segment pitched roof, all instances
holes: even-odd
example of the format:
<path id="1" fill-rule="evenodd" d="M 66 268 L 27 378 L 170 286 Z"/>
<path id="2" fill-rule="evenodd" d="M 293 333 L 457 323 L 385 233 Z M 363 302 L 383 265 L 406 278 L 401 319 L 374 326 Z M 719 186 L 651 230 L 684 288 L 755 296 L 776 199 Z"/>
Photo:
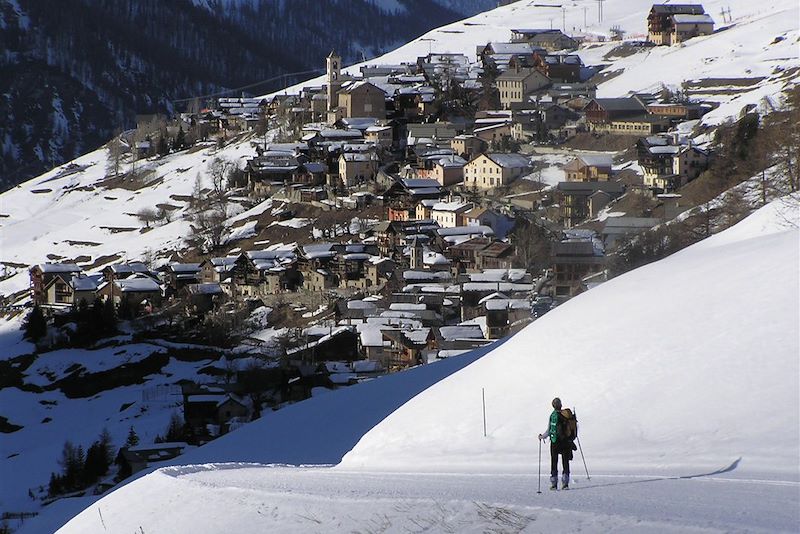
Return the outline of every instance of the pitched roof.
<path id="1" fill-rule="evenodd" d="M 654 4 L 651 9 L 651 13 L 660 14 L 674 14 L 678 13 L 687 14 L 700 14 L 704 13 L 704 9 L 702 5 L 692 4 L 672 4 L 668 5 L 662 4 Z"/>
<path id="2" fill-rule="evenodd" d="M 593 100 L 605 111 L 645 111 L 645 108 L 638 99 L 627 97 L 629 98 L 597 98 Z"/>
<path id="3" fill-rule="evenodd" d="M 706 14 L 677 14 L 672 17 L 674 22 L 677 24 L 714 24 L 714 20 L 710 15 Z"/>
<path id="4" fill-rule="evenodd" d="M 523 168 L 530 167 L 530 162 L 529 158 L 521 154 L 512 153 L 508 154 L 504 153 L 487 153 L 484 155 L 503 168 Z"/>

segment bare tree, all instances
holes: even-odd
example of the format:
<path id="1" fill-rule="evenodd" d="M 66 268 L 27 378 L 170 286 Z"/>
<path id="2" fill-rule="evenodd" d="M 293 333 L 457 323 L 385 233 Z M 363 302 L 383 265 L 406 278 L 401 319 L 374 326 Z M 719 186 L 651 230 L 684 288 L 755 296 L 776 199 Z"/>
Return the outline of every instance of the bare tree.
<path id="1" fill-rule="evenodd" d="M 116 131 L 115 137 L 107 144 L 108 154 L 108 161 L 106 170 L 107 174 L 111 174 L 115 177 L 120 174 L 122 157 L 124 153 L 124 147 L 119 133 Z"/>
<path id="2" fill-rule="evenodd" d="M 137 218 L 142 222 L 145 223 L 147 228 L 150 228 L 151 223 L 153 223 L 158 220 L 159 217 L 157 211 L 151 208 L 143 208 L 136 213 Z"/>
<path id="3" fill-rule="evenodd" d="M 237 168 L 236 164 L 228 159 L 220 158 L 215 158 L 209 166 L 209 175 L 211 178 L 214 195 L 219 196 L 217 197 L 224 195 L 227 187 L 231 180 L 231 177 Z"/>

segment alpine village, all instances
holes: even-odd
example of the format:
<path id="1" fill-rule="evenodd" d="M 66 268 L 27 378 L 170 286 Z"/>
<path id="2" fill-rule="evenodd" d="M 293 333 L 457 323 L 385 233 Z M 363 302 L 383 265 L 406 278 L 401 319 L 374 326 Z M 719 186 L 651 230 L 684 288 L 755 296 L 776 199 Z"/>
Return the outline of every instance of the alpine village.
<path id="1" fill-rule="evenodd" d="M 160 436 L 139 436 L 132 418 L 127 442 L 108 458 L 109 437 L 102 434 L 94 444 L 69 444 L 59 465 L 54 457 L 50 487 L 31 488 L 31 495 L 46 501 L 87 491 L 101 492 L 156 461 L 172 458 L 295 402 L 461 354 L 511 336 L 572 298 L 627 271 L 666 256 L 744 218 L 737 201 L 710 203 L 717 195 L 753 174 L 741 162 L 742 150 L 754 161 L 769 149 L 750 143 L 760 115 L 750 109 L 697 144 L 699 119 L 720 105 L 702 83 L 598 98 L 597 85 L 617 75 L 603 64 L 587 64 L 580 52 L 594 43 L 618 41 L 607 60 L 660 47 L 675 47 L 715 31 L 715 19 L 699 4 L 654 4 L 646 19 L 648 34 L 632 38 L 617 28 L 608 38 L 561 29 L 520 27 L 489 42 L 474 42 L 474 54 L 430 52 L 411 62 L 346 67 L 336 50 L 318 50 L 321 79 L 264 97 L 226 95 L 193 98 L 175 115 L 146 114 L 108 143 L 102 194 L 143 191 L 155 185 L 150 168 L 179 154 L 201 153 L 210 163 L 205 180 L 198 175 L 191 195 L 173 194 L 135 213 L 139 226 L 104 229 L 143 240 L 182 213 L 189 224 L 173 250 L 103 256 L 46 254 L 37 265 L 3 264 L 4 277 L 26 270 L 30 288 L 2 297 L 5 312 L 26 315 L 25 333 L 41 352 L 143 342 L 159 344 L 159 351 L 110 372 L 74 371 L 55 383 L 70 397 L 88 397 L 111 387 L 141 385 L 142 399 L 167 399 L 176 406 L 169 426 Z M 195 378 L 156 388 L 144 386 L 144 377 L 163 370 L 170 359 L 204 363 Z M 234 160 L 224 150 L 237 143 L 248 145 L 253 155 Z M 73 163 L 58 171 L 65 176 L 82 170 Z M 195 171 L 179 167 L 172 175 Z"/>

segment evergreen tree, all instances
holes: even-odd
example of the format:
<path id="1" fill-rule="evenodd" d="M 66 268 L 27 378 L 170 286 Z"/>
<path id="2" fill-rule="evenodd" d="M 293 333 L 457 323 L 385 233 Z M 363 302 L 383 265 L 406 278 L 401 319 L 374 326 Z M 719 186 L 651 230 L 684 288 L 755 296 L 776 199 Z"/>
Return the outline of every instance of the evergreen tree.
<path id="1" fill-rule="evenodd" d="M 163 441 L 168 442 L 177 442 L 184 441 L 185 437 L 184 434 L 184 422 L 180 415 L 173 413 L 171 417 L 167 431 Z"/>
<path id="2" fill-rule="evenodd" d="M 158 142 L 157 149 L 158 154 L 163 157 L 169 153 L 169 147 L 165 136 L 161 135 Z"/>
<path id="3" fill-rule="evenodd" d="M 131 426 L 125 443 L 126 447 L 136 447 L 139 443 L 139 438 L 132 425 Z"/>
<path id="4" fill-rule="evenodd" d="M 181 150 L 185 148 L 186 140 L 186 135 L 181 125 L 172 146 L 177 150 Z"/>
<path id="5" fill-rule="evenodd" d="M 25 333 L 25 337 L 35 342 L 39 340 L 47 334 L 47 323 L 43 313 L 40 307 L 36 305 L 29 314 L 23 326 Z"/>
<path id="6" fill-rule="evenodd" d="M 63 492 L 63 483 L 62 478 L 52 471 L 48 485 L 48 495 L 52 497 L 57 495 Z"/>
<path id="7" fill-rule="evenodd" d="M 108 298 L 103 302 L 102 319 L 103 331 L 107 334 L 112 334 L 116 332 L 117 318 L 116 310 L 112 298 Z"/>

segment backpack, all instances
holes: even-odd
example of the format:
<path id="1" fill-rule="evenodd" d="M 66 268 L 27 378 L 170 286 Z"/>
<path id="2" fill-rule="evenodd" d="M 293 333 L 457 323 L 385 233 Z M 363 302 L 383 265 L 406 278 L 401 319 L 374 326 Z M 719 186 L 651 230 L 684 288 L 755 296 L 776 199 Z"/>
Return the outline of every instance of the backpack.
<path id="1" fill-rule="evenodd" d="M 567 408 L 568 409 L 562 409 L 559 413 L 559 428 L 558 441 L 574 441 L 577 437 L 577 419 L 571 410 Z"/>

